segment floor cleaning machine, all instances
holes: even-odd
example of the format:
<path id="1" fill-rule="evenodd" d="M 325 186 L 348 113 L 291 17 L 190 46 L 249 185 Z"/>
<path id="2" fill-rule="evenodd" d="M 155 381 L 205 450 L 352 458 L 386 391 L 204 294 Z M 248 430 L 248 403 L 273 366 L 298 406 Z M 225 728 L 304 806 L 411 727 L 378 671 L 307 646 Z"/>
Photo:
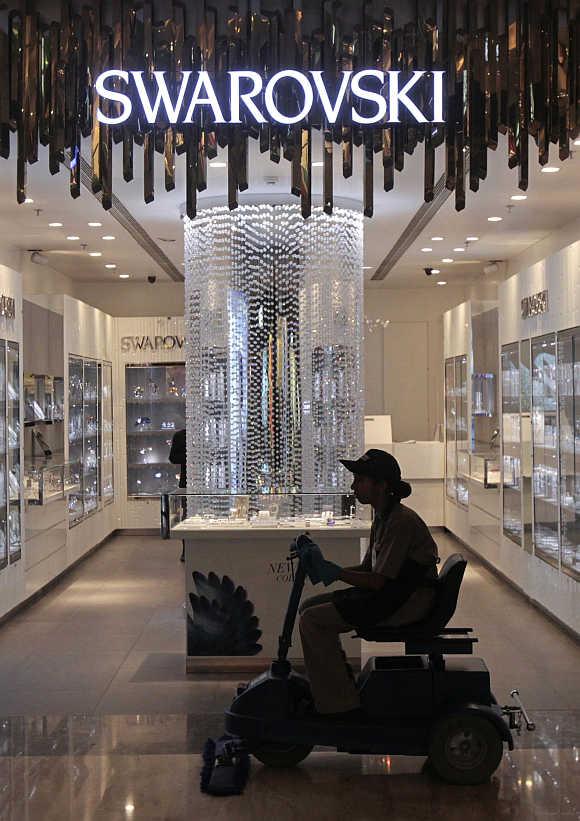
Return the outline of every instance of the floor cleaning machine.
<path id="1" fill-rule="evenodd" d="M 457 553 L 447 559 L 435 585 L 436 592 L 429 614 L 420 622 L 402 627 L 379 625 L 358 632 L 359 637 L 368 641 L 399 642 L 405 645 L 405 654 L 371 657 L 358 676 L 357 685 L 365 718 L 360 723 L 328 721 L 315 713 L 308 679 L 293 670 L 287 657 L 308 569 L 293 547 L 287 560 L 297 564 L 277 656 L 266 671 L 247 684 L 239 685 L 235 699 L 225 715 L 226 735 L 206 751 L 202 790 L 219 795 L 241 792 L 248 772 L 248 752 L 268 767 L 292 767 L 306 758 L 315 746 L 331 747 L 346 753 L 427 756 L 431 770 L 448 783 L 469 785 L 487 781 L 501 762 L 505 742 L 513 750 L 513 728 L 519 732 L 524 719 L 527 730 L 535 729 L 515 689 L 511 693 L 516 705 L 500 707 L 490 689 L 490 673 L 483 659 L 471 656 L 476 639 L 471 628 L 446 627 L 454 613 L 466 565 L 464 557 Z"/>

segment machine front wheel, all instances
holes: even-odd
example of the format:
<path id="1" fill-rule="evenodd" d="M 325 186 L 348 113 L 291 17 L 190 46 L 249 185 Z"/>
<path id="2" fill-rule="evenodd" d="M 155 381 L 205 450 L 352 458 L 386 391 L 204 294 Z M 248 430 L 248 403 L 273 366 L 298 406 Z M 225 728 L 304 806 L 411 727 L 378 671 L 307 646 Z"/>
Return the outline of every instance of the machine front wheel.
<path id="1" fill-rule="evenodd" d="M 305 759 L 312 752 L 313 747 L 309 745 L 288 744 L 272 742 L 263 742 L 258 745 L 251 748 L 252 755 L 265 765 L 270 767 L 287 768 L 295 766 Z"/>
<path id="2" fill-rule="evenodd" d="M 440 778 L 450 783 L 465 785 L 475 785 L 487 781 L 500 764 L 503 753 L 503 741 L 494 725 L 484 717 L 468 712 L 447 715 L 438 720 L 433 728 L 429 752 L 429 762 Z"/>

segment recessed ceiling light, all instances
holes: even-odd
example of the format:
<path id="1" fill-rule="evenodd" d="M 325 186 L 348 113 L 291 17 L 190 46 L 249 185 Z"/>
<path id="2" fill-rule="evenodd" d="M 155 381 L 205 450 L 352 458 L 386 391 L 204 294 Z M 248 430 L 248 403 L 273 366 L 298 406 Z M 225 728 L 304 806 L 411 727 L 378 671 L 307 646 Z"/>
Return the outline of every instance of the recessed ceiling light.
<path id="1" fill-rule="evenodd" d="M 116 239 L 115 236 L 111 235 L 104 235 L 103 237 L 102 235 L 102 240 L 109 241 L 115 240 Z"/>
<path id="2" fill-rule="evenodd" d="M 63 227 L 63 223 L 59 222 L 51 222 L 50 224 L 49 222 L 49 227 L 54 228 L 58 228 Z"/>
<path id="3" fill-rule="evenodd" d="M 120 273 L 119 278 L 124 279 L 130 278 L 130 275 L 128 274 L 121 274 Z"/>
<path id="4" fill-rule="evenodd" d="M 560 168 L 555 166 L 546 166 L 541 169 L 542 173 L 555 173 L 559 172 Z"/>
<path id="5" fill-rule="evenodd" d="M 100 222 L 88 222 L 88 227 L 95 228 L 97 228 L 102 227 L 102 223 Z"/>
<path id="6" fill-rule="evenodd" d="M 453 251 L 457 253 L 461 253 L 465 252 L 465 248 L 463 247 L 457 247 L 453 248 Z"/>
<path id="7" fill-rule="evenodd" d="M 425 252 L 431 252 L 433 249 L 430 247 L 424 247 L 420 249 L 422 250 L 420 251 Z"/>
<path id="8" fill-rule="evenodd" d="M 66 238 L 67 240 L 72 241 L 76 241 L 80 239 L 80 237 L 76 235 L 68 235 Z"/>
<path id="9" fill-rule="evenodd" d="M 452 263 L 455 261 L 451 258 L 443 258 L 442 261 L 444 263 Z"/>
<path id="10" fill-rule="evenodd" d="M 444 238 L 440 236 L 433 236 L 432 238 L 431 236 L 431 241 L 443 241 Z"/>
<path id="11" fill-rule="evenodd" d="M 440 273 L 440 269 L 434 268 L 432 270 L 431 268 L 431 273 L 434 274 L 438 274 Z"/>
<path id="12" fill-rule="evenodd" d="M 24 204 L 33 204 L 35 200 L 29 197 L 28 197 L 24 199 Z"/>
<path id="13" fill-rule="evenodd" d="M 487 218 L 489 222 L 498 222 L 503 220 L 503 218 L 498 216 L 493 216 Z"/>
<path id="14" fill-rule="evenodd" d="M 438 280 L 440 281 L 437 281 L 437 285 L 442 286 L 448 285 L 447 284 L 447 282 L 442 280 Z"/>
<path id="15" fill-rule="evenodd" d="M 107 263 L 109 264 L 105 264 L 105 268 L 108 269 L 116 269 L 117 267 L 117 265 L 112 263 Z"/>
<path id="16" fill-rule="evenodd" d="M 527 199 L 527 195 L 525 195 L 521 194 L 511 195 L 510 199 L 514 201 L 524 201 Z"/>
<path id="17" fill-rule="evenodd" d="M 312 162 L 312 167 L 321 167 L 323 166 L 323 162 L 321 161 L 315 161 L 317 162 Z"/>
<path id="18" fill-rule="evenodd" d="M 478 241 L 479 239 L 479 237 L 475 236 L 470 236 L 466 237 L 466 242 L 471 242 Z"/>
<path id="19" fill-rule="evenodd" d="M 209 162 L 209 167 L 212 168 L 225 168 L 227 163 L 219 161 Z"/>
<path id="20" fill-rule="evenodd" d="M 102 252 L 94 251 L 93 252 L 89 252 L 89 256 L 94 257 L 100 257 L 102 256 Z"/>
<path id="21" fill-rule="evenodd" d="M 362 267 L 363 270 L 370 270 L 374 268 L 374 266 L 364 265 Z"/>

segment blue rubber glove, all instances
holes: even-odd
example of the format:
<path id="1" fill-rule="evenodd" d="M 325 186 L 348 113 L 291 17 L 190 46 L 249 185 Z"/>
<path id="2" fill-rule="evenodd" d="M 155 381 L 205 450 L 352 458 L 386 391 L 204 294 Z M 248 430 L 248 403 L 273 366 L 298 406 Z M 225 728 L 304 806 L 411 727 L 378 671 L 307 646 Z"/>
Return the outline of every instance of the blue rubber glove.
<path id="1" fill-rule="evenodd" d="M 340 566 L 333 562 L 329 561 L 324 558 L 320 549 L 317 545 L 313 544 L 308 548 L 306 555 L 307 568 L 309 568 L 308 574 L 315 585 L 314 577 L 321 581 L 327 586 L 331 584 L 337 580 L 341 570 Z"/>
<path id="2" fill-rule="evenodd" d="M 338 580 L 341 571 L 341 567 L 335 563 L 331 561 L 323 559 L 321 564 L 317 565 L 316 569 L 322 581 L 326 587 Z"/>

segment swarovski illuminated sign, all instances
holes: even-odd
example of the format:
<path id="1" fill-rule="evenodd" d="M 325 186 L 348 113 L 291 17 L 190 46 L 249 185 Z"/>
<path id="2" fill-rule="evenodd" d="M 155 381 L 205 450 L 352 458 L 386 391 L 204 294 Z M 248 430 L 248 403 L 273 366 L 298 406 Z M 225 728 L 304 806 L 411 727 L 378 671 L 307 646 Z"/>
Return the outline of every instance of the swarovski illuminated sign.
<path id="1" fill-rule="evenodd" d="M 271 122 L 290 125 L 306 121 L 313 110 L 320 112 L 329 124 L 348 121 L 363 125 L 400 123 L 404 108 L 406 120 L 410 117 L 418 123 L 443 123 L 443 71 L 415 71 L 404 75 L 398 71 L 382 71 L 375 69 L 341 72 L 329 87 L 321 71 L 302 71 L 287 69 L 276 73 L 265 82 L 260 74 L 250 70 L 231 71 L 216 83 L 207 71 L 183 71 L 178 82 L 168 83 L 165 71 L 153 71 L 150 79 L 144 71 L 107 70 L 98 76 L 95 87 L 101 99 L 101 107 L 97 111 L 98 120 L 104 124 L 119 125 L 132 116 L 134 103 L 138 97 L 141 110 L 136 113 L 149 123 L 166 122 L 173 124 L 195 123 L 200 113 L 204 111 L 204 124 L 238 124 L 250 121 L 260 123 Z M 425 102 L 423 111 L 410 95 L 420 88 Z M 103 111 L 102 101 L 110 101 Z"/>

